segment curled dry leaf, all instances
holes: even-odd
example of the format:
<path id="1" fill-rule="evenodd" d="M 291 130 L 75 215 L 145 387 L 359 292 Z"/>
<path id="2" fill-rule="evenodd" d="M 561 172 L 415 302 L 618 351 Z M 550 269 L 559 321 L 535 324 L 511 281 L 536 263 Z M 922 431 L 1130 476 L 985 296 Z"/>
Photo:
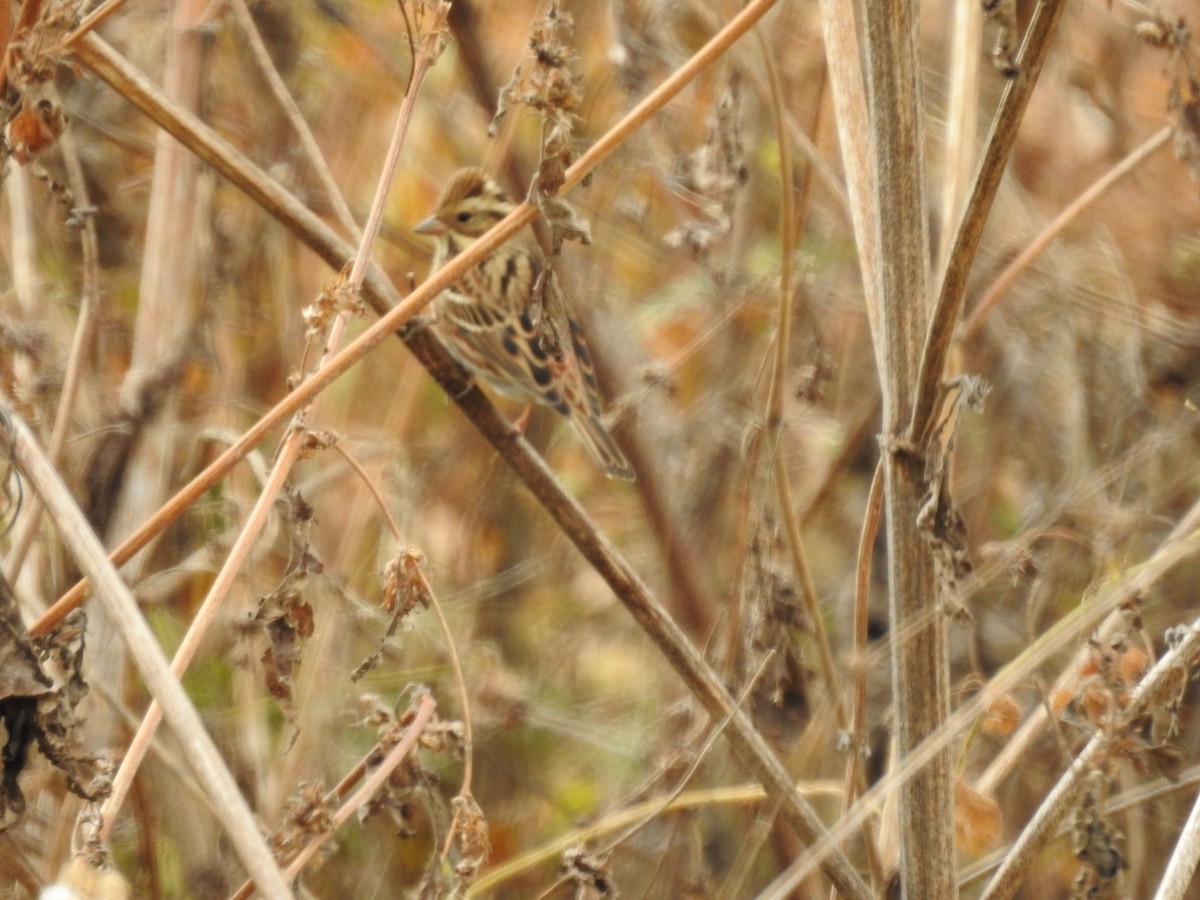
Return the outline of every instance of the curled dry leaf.
<path id="1" fill-rule="evenodd" d="M 330 795 L 319 781 L 308 781 L 300 784 L 296 792 L 286 800 L 279 827 L 269 837 L 269 845 L 276 858 L 285 862 L 291 860 L 316 836 L 333 830 L 336 799 Z"/>
<path id="2" fill-rule="evenodd" d="M 664 240 L 669 246 L 682 247 L 698 259 L 704 259 L 719 240 L 728 234 L 732 226 L 734 201 L 750 178 L 745 161 L 740 120 L 740 78 L 734 73 L 729 75 L 719 100 L 709 116 L 709 133 L 703 146 L 679 161 L 676 184 L 692 208 L 692 219 L 664 235 Z"/>
<path id="3" fill-rule="evenodd" d="M 955 809 L 954 814 L 956 841 L 959 849 L 970 856 L 978 856 L 998 846 L 1003 835 L 1003 818 L 998 804 L 994 799 L 968 786 L 962 779 L 955 782 Z"/>
<path id="4" fill-rule="evenodd" d="M 1091 775 L 1091 785 L 1085 794 L 1072 826 L 1073 850 L 1077 858 L 1085 864 L 1086 868 L 1079 878 L 1090 885 L 1111 881 L 1129 865 L 1121 850 L 1122 836 L 1104 817 L 1102 793 L 1105 776 L 1100 771 Z"/>
<path id="5" fill-rule="evenodd" d="M 49 99 L 44 98 L 32 103 L 25 101 L 6 128 L 5 136 L 13 157 L 22 166 L 29 164 L 57 141 L 64 131 L 68 123 L 68 118 L 59 105 Z"/>
<path id="6" fill-rule="evenodd" d="M 357 666 L 351 676 L 352 680 L 357 681 L 377 666 L 382 658 L 383 651 L 387 644 L 402 627 L 407 628 L 410 623 L 410 615 L 419 606 L 428 609 L 432 601 L 431 590 L 421 570 L 425 560 L 424 553 L 414 548 L 405 548 L 386 566 L 383 590 L 383 607 L 390 615 L 388 625 L 375 650 Z"/>
<path id="7" fill-rule="evenodd" d="M 1011 734 L 1021 719 L 1021 707 L 1010 694 L 1005 693 L 994 698 L 987 706 L 982 727 L 983 733 L 996 737 L 1004 737 Z"/>
<path id="8" fill-rule="evenodd" d="M 588 853 L 583 847 L 575 846 L 564 852 L 562 866 L 563 875 L 575 888 L 575 897 L 594 899 L 617 897 L 617 889 L 611 878 L 608 858 Z"/>
<path id="9" fill-rule="evenodd" d="M 264 669 L 266 687 L 294 729 L 297 721 L 293 692 L 293 676 L 302 661 L 303 651 L 314 630 L 313 608 L 303 598 L 310 574 L 320 574 L 323 570 L 323 564 L 304 546 L 278 588 L 260 599 L 255 621 L 261 623 L 270 644 L 261 659 Z M 294 496 L 298 503 L 303 503 L 298 494 Z"/>
<path id="10" fill-rule="evenodd" d="M 90 801 L 101 801 L 111 790 L 112 761 L 103 756 L 84 752 L 77 738 L 78 722 L 74 711 L 89 689 L 82 675 L 85 617 L 80 610 L 67 617 L 60 628 L 35 645 L 24 628 L 13 593 L 4 577 L 0 574 L 0 721 L 5 737 L 1 750 L 4 768 L 0 780 L 0 832 L 18 822 L 25 809 L 25 798 L 17 781 L 35 744 L 44 756 L 65 775 L 70 791 Z M 52 659 L 64 676 L 57 687 L 42 666 Z"/>

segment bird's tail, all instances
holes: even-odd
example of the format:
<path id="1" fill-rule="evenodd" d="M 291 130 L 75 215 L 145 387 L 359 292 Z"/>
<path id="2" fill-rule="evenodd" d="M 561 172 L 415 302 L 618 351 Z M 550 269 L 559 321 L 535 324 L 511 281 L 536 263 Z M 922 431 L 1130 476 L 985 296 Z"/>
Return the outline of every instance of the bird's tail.
<path id="1" fill-rule="evenodd" d="M 631 481 L 635 479 L 633 469 L 611 436 L 596 415 L 571 415 L 571 421 L 582 442 L 594 459 L 609 476 Z"/>

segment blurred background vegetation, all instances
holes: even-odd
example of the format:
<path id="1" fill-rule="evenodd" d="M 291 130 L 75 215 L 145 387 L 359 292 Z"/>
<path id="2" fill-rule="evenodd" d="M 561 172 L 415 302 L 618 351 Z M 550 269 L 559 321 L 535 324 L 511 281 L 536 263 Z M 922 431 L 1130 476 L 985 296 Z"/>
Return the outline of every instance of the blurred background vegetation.
<path id="1" fill-rule="evenodd" d="M 590 337 L 616 431 L 640 475 L 633 485 L 605 479 L 558 417 L 535 410 L 526 435 L 725 679 L 829 822 L 839 814 L 844 758 L 784 527 L 794 515 L 840 672 L 868 672 L 871 776 L 887 769 L 888 692 L 886 590 L 876 558 L 867 653 L 851 653 L 851 615 L 860 531 L 878 451 L 879 395 L 815 4 L 786 1 L 569 196 L 592 228 L 591 246 L 567 245 L 559 270 Z M 365 467 L 404 536 L 394 541 L 370 492 L 340 454 L 318 451 L 295 468 L 290 499 L 258 546 L 184 682 L 265 828 L 276 829 L 304 784 L 334 785 L 376 742 L 361 695 L 405 709 L 417 684 L 433 693 L 444 725 L 462 716 L 443 634 L 427 608 L 414 612 L 361 681 L 350 676 L 384 639 L 383 571 L 403 547 L 419 551 L 460 653 L 474 728 L 474 790 L 492 849 L 483 870 L 529 861 L 483 894 L 537 898 L 558 880 L 564 840 L 595 826 L 588 853 L 603 852 L 627 810 L 682 786 L 685 808 L 656 814 L 605 858 L 605 877 L 627 897 L 753 897 L 803 851 L 718 740 L 700 757 L 713 725 L 603 582 L 399 341 L 387 341 L 327 391 L 310 429 L 330 432 Z M 976 320 L 979 298 L 1067 205 L 1169 122 L 1169 95 L 1193 51 L 1151 47 L 1134 29 L 1152 15 L 1135 4 L 1069 3 L 974 266 L 957 365 L 991 384 L 984 414 L 963 413 L 952 474 L 975 568 L 958 596 L 974 621 L 951 626 L 956 686 L 965 697 L 1095 588 L 1146 557 L 1193 504 L 1200 481 L 1200 188 L 1168 142 L 1074 219 Z M 0 384 L 20 414 L 49 436 L 86 287 L 79 229 L 63 223 L 85 193 L 98 238 L 98 292 L 60 468 L 111 546 L 287 393 L 289 380 L 314 359 L 301 313 L 336 276 L 267 213 L 185 153 L 160 183 L 157 128 L 66 55 L 40 90 L 67 113 L 66 133 L 26 167 L 9 160 L 0 220 Z M 251 2 L 247 18 L 236 3 L 127 3 L 100 27 L 104 38 L 160 82 L 173 22 L 187 24 L 172 94 L 337 228 L 334 205 L 262 72 L 245 26 L 252 21 L 360 224 L 368 211 L 412 61 L 404 18 L 395 2 Z M 402 292 L 425 277 L 431 248 L 411 233 L 456 168 L 479 164 L 521 197 L 539 160 L 539 120 L 515 108 L 488 138 L 498 92 L 521 59 L 545 3 L 454 0 L 447 47 L 422 88 L 374 257 Z M 584 99 L 575 135 L 583 148 L 681 64 L 738 9 L 732 2 L 567 2 Z M 464 767 L 452 741 L 427 750 L 381 815 L 347 825 L 301 880 L 310 896 L 388 897 L 453 881 L 434 864 Z M 111 834 L 112 859 L 138 896 L 226 897 L 243 877 L 163 730 Z M 124 570 L 168 653 L 177 645 L 256 496 L 280 431 Z M 71 857 L 82 803 L 42 759 L 21 778 L 30 808 L 1 838 L 0 891 L 27 897 Z M 1190 770 L 1200 730 L 1186 705 L 1172 755 L 1178 787 L 1113 814 L 1127 864 L 1110 896 L 1149 896 L 1191 803 Z M 972 171 L 946 154 L 944 111 L 961 70 L 951 68 L 951 3 L 925 3 L 923 59 L 934 259 L 948 229 L 941 196 Z M 149 700 L 119 646 L 99 633 L 88 645 L 85 745 L 120 755 Z M 1046 732 L 993 795 L 1004 825 L 984 841 L 961 840 L 963 866 L 1014 836 L 1088 732 L 1084 720 Z M 309 553 L 303 596 L 314 618 L 283 710 L 264 684 L 265 636 L 253 613 Z M 764 444 L 771 356 L 778 338 L 782 158 L 793 159 L 801 240 L 792 248 L 794 307 L 782 441 Z M 0 544 L 26 618 L 33 619 L 79 575 L 46 525 L 16 572 L 11 529 Z M 1194 617 L 1196 564 L 1186 560 L 1141 601 L 1143 633 L 1160 653 L 1164 628 Z M 1080 869 L 1069 835 L 1051 845 L 1020 897 L 1066 897 Z M 990 32 L 984 29 L 973 71 L 979 143 L 1006 81 L 989 64 Z M 1035 709 L 1087 635 L 1074 635 L 1040 677 L 1013 696 L 1022 712 Z M 1160 769 L 1118 766 L 1112 793 L 1165 784 Z M 983 734 L 964 752 L 967 777 L 994 758 L 1006 736 Z M 791 151 L 781 158 L 767 59 L 777 68 Z M 784 452 L 794 509 L 781 508 L 771 453 Z M 792 896 L 827 897 L 828 886 L 812 876 Z M 1158 8 L 1167 23 L 1188 11 L 1180 0 Z"/>

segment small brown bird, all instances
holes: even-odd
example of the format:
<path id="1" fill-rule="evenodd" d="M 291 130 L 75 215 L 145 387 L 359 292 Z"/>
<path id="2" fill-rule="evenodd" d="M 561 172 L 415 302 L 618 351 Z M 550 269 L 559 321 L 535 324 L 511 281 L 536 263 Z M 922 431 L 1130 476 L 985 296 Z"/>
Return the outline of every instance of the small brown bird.
<path id="1" fill-rule="evenodd" d="M 434 300 L 438 329 L 448 349 L 460 362 L 500 392 L 520 400 L 537 401 L 569 419 L 587 449 L 608 475 L 631 480 L 635 475 L 603 424 L 597 382 L 587 343 L 551 276 L 547 278 L 544 257 L 531 233 L 525 232 L 514 237 L 471 269 Z M 481 169 L 465 168 L 451 177 L 433 214 L 415 226 L 415 232 L 435 237 L 437 243 L 432 270 L 442 267 L 517 207 Z"/>

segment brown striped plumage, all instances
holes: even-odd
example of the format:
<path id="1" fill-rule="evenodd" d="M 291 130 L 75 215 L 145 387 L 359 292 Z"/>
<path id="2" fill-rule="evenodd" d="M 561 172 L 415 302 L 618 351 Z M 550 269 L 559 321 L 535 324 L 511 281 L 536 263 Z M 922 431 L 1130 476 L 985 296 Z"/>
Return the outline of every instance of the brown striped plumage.
<path id="1" fill-rule="evenodd" d="M 595 460 L 610 476 L 633 479 L 632 469 L 601 421 L 599 392 L 587 343 L 558 290 L 554 277 L 545 277 L 544 257 L 531 234 L 521 233 L 471 269 L 434 301 L 440 334 L 453 356 L 503 394 L 549 406 L 568 419 Z M 433 236 L 438 240 L 432 269 L 440 268 L 513 210 L 516 205 L 480 169 L 469 168 L 458 171 L 448 183 L 434 213 L 415 228 L 417 232 Z"/>

